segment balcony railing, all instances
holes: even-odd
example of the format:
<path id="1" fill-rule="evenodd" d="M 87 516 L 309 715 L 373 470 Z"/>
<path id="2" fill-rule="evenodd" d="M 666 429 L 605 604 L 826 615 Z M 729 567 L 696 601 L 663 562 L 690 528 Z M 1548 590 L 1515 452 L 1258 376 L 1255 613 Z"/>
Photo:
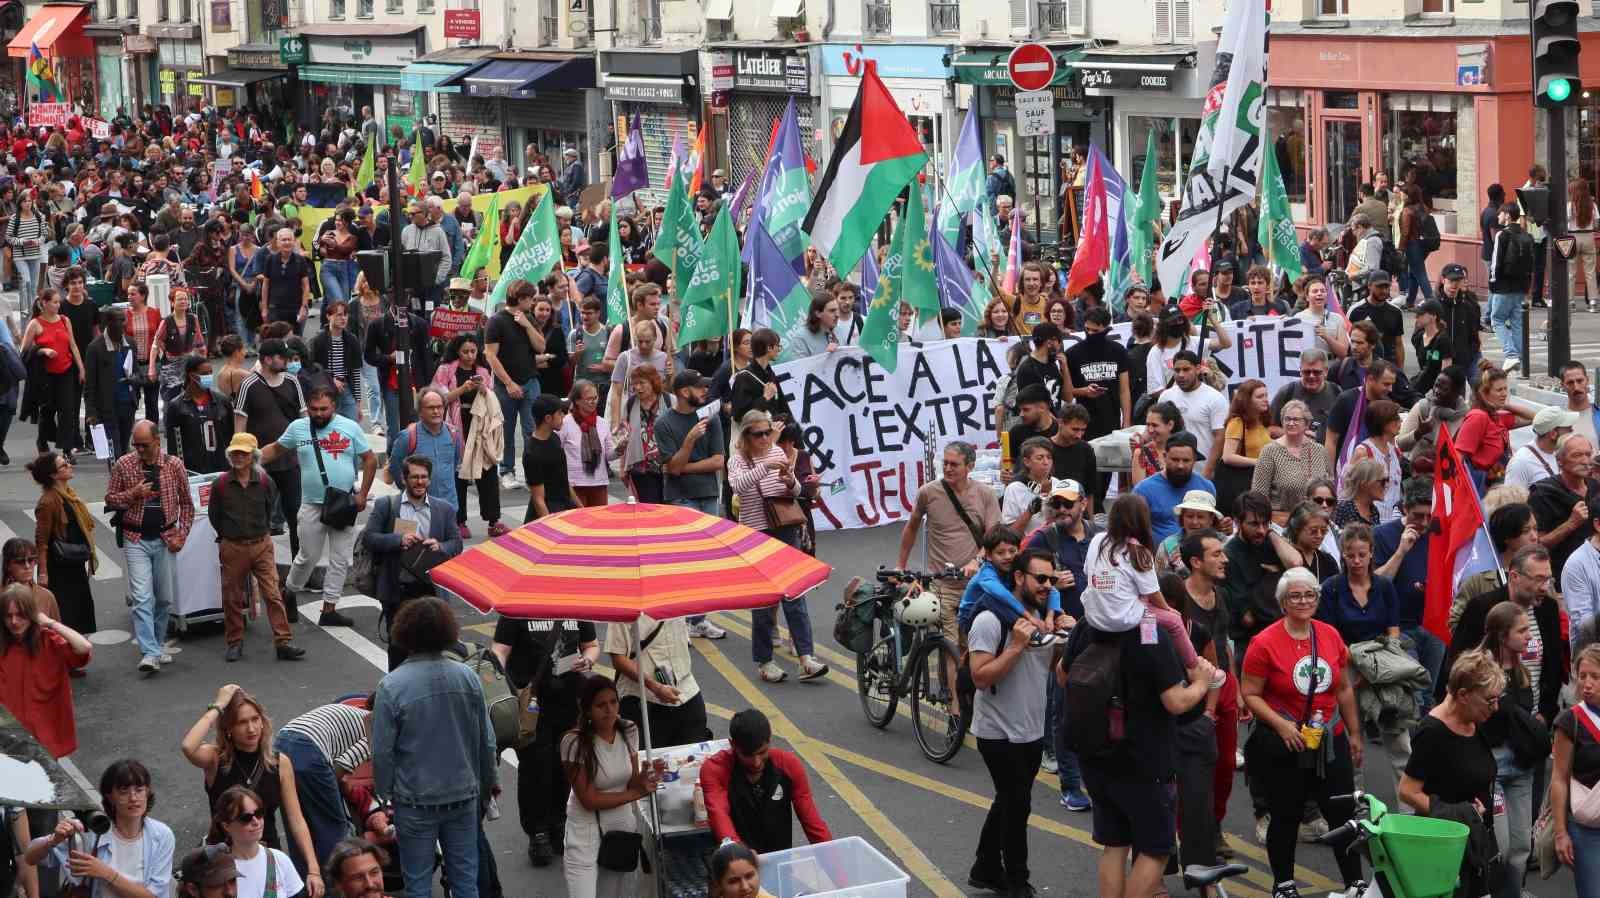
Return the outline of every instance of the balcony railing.
<path id="1" fill-rule="evenodd" d="M 864 34 L 876 36 L 887 35 L 891 32 L 891 8 L 889 2 L 866 2 L 863 13 Z"/>
<path id="2" fill-rule="evenodd" d="M 542 15 L 541 20 L 541 27 L 539 37 L 539 46 L 551 46 L 555 44 L 559 35 L 559 17 L 555 15 Z"/>
<path id="3" fill-rule="evenodd" d="M 930 33 L 959 33 L 960 27 L 959 4 L 954 2 L 929 2 L 929 27 Z"/>

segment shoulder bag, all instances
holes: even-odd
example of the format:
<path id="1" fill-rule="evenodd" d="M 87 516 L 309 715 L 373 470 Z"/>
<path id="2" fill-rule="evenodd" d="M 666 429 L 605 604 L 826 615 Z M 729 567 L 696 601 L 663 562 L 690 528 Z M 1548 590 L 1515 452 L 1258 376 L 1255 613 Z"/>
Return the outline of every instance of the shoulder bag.
<path id="1" fill-rule="evenodd" d="M 601 836 L 595 862 L 598 867 L 611 872 L 628 873 L 637 869 L 643 848 L 642 833 L 616 830 L 606 831 L 601 824 L 599 815 L 597 810 L 594 816 Z"/>
<path id="2" fill-rule="evenodd" d="M 805 526 L 806 516 L 795 496 L 789 495 L 763 496 L 764 509 L 770 531 L 793 526 Z"/>
<path id="3" fill-rule="evenodd" d="M 334 529 L 345 530 L 355 523 L 358 513 L 354 497 L 350 491 L 331 487 L 320 448 L 317 439 L 314 426 L 310 426 L 308 420 L 308 426 L 320 477 L 324 486 L 324 499 L 319 518 L 324 525 Z"/>
<path id="4" fill-rule="evenodd" d="M 1583 827 L 1600 827 L 1600 783 L 1593 787 L 1586 787 L 1575 777 L 1570 777 L 1570 812 L 1573 819 Z M 1594 741 L 1600 744 L 1600 725 L 1596 722 L 1594 712 L 1590 711 L 1584 702 L 1580 702 L 1571 709 L 1576 720 L 1587 730 Z"/>

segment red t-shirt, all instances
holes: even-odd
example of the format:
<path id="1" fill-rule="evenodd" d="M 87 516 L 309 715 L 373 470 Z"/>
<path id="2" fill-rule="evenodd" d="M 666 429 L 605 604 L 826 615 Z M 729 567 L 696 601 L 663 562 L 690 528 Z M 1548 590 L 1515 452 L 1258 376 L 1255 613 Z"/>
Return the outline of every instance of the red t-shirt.
<path id="1" fill-rule="evenodd" d="M 22 644 L 14 644 L 0 656 L 0 704 L 13 714 L 53 757 L 59 758 L 74 753 L 77 747 L 69 669 L 85 667 L 90 656 L 76 654 L 63 637 L 53 631 L 40 631 L 37 654 L 30 654 Z"/>
<path id="2" fill-rule="evenodd" d="M 1311 676 L 1311 641 L 1292 639 L 1281 620 L 1262 631 L 1251 640 L 1241 668 L 1243 675 L 1264 678 L 1263 698 L 1271 708 L 1295 722 L 1302 722 Z M 1311 623 L 1315 630 L 1318 669 L 1316 693 L 1311 702 L 1311 716 L 1321 710 L 1325 722 L 1333 719 L 1337 702 L 1337 690 L 1349 659 L 1348 649 L 1335 627 L 1314 619 Z"/>
<path id="3" fill-rule="evenodd" d="M 1455 438 L 1456 448 L 1471 461 L 1472 465 L 1481 471 L 1486 471 L 1501 463 L 1509 446 L 1509 428 L 1516 426 L 1517 418 L 1512 412 L 1502 409 L 1492 413 L 1474 407 L 1465 417 Z"/>

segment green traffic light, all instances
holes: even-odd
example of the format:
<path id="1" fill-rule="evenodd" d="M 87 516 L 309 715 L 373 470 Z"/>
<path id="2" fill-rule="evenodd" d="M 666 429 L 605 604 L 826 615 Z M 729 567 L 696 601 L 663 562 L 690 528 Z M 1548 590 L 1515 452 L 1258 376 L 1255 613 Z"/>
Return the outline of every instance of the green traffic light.
<path id="1" fill-rule="evenodd" d="M 1546 95 L 1554 102 L 1564 102 L 1570 97 L 1572 90 L 1571 83 L 1566 79 L 1562 78 L 1558 78 L 1551 81 L 1546 88 Z"/>

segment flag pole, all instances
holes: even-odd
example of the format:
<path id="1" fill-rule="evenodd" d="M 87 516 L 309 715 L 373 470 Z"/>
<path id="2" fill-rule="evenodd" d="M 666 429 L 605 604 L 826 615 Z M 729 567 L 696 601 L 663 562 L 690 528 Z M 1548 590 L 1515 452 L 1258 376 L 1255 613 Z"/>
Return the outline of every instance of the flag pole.
<path id="1" fill-rule="evenodd" d="M 1217 192 L 1218 200 L 1217 218 L 1212 237 L 1213 247 L 1217 246 L 1216 239 L 1221 234 L 1223 225 L 1227 185 L 1234 167 L 1230 162 L 1225 169 L 1221 185 L 1221 189 Z M 1197 355 L 1204 361 L 1211 316 L 1202 308 L 1202 320 L 1199 345 Z M 1211 298 L 1215 301 L 1214 293 Z M 1213 265 L 1217 262 L 1213 258 Z"/>
<path id="2" fill-rule="evenodd" d="M 983 258 L 983 263 L 989 278 L 988 287 L 992 297 L 994 286 L 999 280 L 993 266 L 993 262 L 987 258 Z M 936 178 L 936 184 L 944 202 L 951 202 L 944 178 Z M 981 213 L 984 211 L 980 208 L 972 210 Z"/>

